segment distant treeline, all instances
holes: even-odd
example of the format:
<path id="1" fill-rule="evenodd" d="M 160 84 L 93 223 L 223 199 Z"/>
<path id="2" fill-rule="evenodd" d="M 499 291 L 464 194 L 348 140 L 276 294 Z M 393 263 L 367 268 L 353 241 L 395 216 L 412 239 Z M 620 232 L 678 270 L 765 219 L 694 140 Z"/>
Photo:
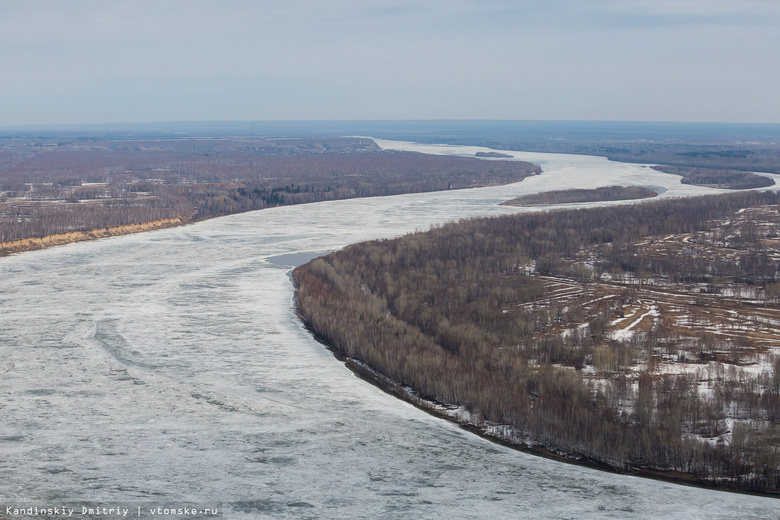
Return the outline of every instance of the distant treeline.
<path id="1" fill-rule="evenodd" d="M 603 156 L 614 161 L 649 164 L 657 164 L 686 167 L 775 173 L 780 174 L 780 145 L 775 142 L 753 143 L 741 142 L 732 144 L 721 141 L 708 143 L 705 136 L 685 142 L 665 142 L 660 135 L 657 141 L 642 139 L 621 139 L 618 135 L 608 140 L 595 137 L 589 140 L 585 135 L 574 138 L 550 138 L 545 140 L 535 139 L 518 140 L 510 137 L 487 139 L 478 137 L 466 138 L 441 138 L 429 137 L 427 141 L 482 146 L 497 149 L 551 153 L 565 153 Z"/>
<path id="2" fill-rule="evenodd" d="M 520 161 L 486 161 L 473 158 L 428 155 L 419 153 L 382 151 L 369 139 L 328 138 L 324 139 L 234 140 L 175 140 L 128 142 L 104 141 L 34 145 L 39 143 L 15 143 L 16 154 L 6 153 L 0 160 L 0 242 L 26 238 L 179 217 L 194 220 L 277 206 L 351 198 L 456 189 L 515 182 L 541 171 L 538 166 Z"/>
<path id="3" fill-rule="evenodd" d="M 605 201 L 629 200 L 655 197 L 659 194 L 650 188 L 634 186 L 611 186 L 592 189 L 580 189 L 560 190 L 524 195 L 501 204 L 511 206 L 534 205 L 579 203 Z"/>
<path id="4" fill-rule="evenodd" d="M 517 444 L 537 446 L 628 472 L 635 468 L 688 474 L 692 480 L 777 493 L 780 474 L 780 358 L 776 358 L 773 372 L 749 379 L 728 379 L 709 397 L 698 395 L 696 375 L 662 376 L 641 373 L 635 386 L 621 373 L 597 386 L 580 371 L 584 363 L 615 367 L 633 364 L 642 351 L 651 353 L 664 342 L 663 327 L 629 342 L 611 341 L 606 335 L 610 318 L 619 310 L 620 300 L 595 302 L 597 313 L 583 316 L 581 306 L 544 307 L 533 303 L 546 294 L 542 274 L 595 283 L 603 273 L 620 271 L 644 279 L 654 274 L 679 280 L 693 279 L 776 284 L 779 264 L 746 241 L 744 260 L 700 263 L 644 257 L 635 243 L 650 236 L 707 231 L 714 219 L 723 218 L 744 207 L 779 204 L 778 194 L 751 192 L 604 208 L 560 211 L 465 220 L 396 239 L 359 243 L 295 269 L 297 310 L 310 327 L 343 355 L 362 362 L 428 400 L 464 407 L 478 425 L 508 425 Z M 752 421 L 736 423 L 729 445 L 706 442 L 695 436 L 722 433 L 725 410 L 735 410 Z M 580 334 L 543 333 L 557 323 L 585 321 L 589 324 Z M 595 270 L 577 260 L 584 249 L 599 253 Z M 538 276 L 525 275 L 531 265 Z M 622 301 L 632 299 L 627 289 Z"/>

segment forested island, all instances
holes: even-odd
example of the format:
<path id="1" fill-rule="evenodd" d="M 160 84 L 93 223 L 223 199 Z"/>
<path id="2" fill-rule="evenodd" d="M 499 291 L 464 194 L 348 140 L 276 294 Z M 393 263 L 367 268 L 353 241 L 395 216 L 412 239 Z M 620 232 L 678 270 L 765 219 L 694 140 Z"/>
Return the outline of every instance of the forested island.
<path id="1" fill-rule="evenodd" d="M 164 227 L 240 212 L 285 205 L 340 199 L 467 188 L 516 182 L 541 172 L 540 167 L 522 161 L 486 161 L 475 158 L 430 155 L 408 152 L 382 151 L 371 139 L 330 137 L 322 138 L 181 138 L 153 139 L 70 138 L 60 137 L 0 138 L 0 255 L 66 242 L 148 229 L 150 225 Z"/>
<path id="2" fill-rule="evenodd" d="M 776 185 L 773 179 L 750 172 L 728 169 L 699 168 L 693 167 L 658 165 L 652 168 L 662 172 L 681 176 L 683 184 L 697 185 L 714 188 L 735 189 L 752 189 L 772 186 Z"/>
<path id="3" fill-rule="evenodd" d="M 733 194 L 650 202 L 639 205 L 547 212 L 465 220 L 399 238 L 356 244 L 294 269 L 298 313 L 314 333 L 359 373 L 400 397 L 500 441 L 533 452 L 618 471 L 708 486 L 777 495 L 780 469 L 780 243 L 777 193 L 742 192 Z"/>
<path id="4" fill-rule="evenodd" d="M 607 201 L 633 200 L 656 197 L 659 193 L 649 188 L 634 186 L 609 186 L 592 189 L 575 189 L 550 191 L 525 195 L 503 202 L 502 205 L 513 206 L 559 204 L 581 203 Z"/>
<path id="5" fill-rule="evenodd" d="M 475 157 L 486 158 L 512 158 L 512 155 L 502 153 L 498 152 L 484 152 L 480 151 L 475 153 Z"/>

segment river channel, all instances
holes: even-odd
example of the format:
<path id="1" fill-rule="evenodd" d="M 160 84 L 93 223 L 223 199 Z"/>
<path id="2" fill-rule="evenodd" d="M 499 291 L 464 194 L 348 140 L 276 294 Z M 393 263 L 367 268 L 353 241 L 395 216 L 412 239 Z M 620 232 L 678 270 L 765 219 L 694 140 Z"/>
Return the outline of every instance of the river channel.
<path id="1" fill-rule="evenodd" d="M 513 152 L 518 158 L 540 163 L 545 173 L 508 186 L 288 206 L 225 217 L 182 227 L 80 243 L 0 258 L 0 519 L 8 506 L 21 507 L 93 504 L 131 509 L 130 517 L 140 505 L 218 507 L 226 518 L 338 518 L 763 519 L 780 516 L 780 500 L 714 491 L 607 473 L 535 457 L 489 442 L 412 407 L 356 378 L 304 329 L 294 313 L 289 268 L 308 257 L 366 239 L 395 236 L 459 218 L 523 211 L 497 204 L 521 194 L 548 190 L 626 184 L 656 187 L 667 197 L 717 191 L 679 184 L 679 177 L 656 172 L 645 166 L 611 162 L 595 157 Z M 377 141 L 386 148 L 470 155 L 482 149 Z"/>

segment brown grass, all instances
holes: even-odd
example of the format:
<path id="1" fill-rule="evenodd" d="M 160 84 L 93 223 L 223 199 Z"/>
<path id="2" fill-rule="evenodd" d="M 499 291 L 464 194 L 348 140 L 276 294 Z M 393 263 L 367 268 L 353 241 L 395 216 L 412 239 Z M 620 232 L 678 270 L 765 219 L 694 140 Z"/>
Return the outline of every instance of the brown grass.
<path id="1" fill-rule="evenodd" d="M 0 243 L 0 256 L 5 256 L 15 253 L 30 251 L 77 242 L 141 232 L 178 226 L 188 222 L 185 218 L 180 217 L 176 218 L 157 220 L 139 224 L 126 225 L 74 232 L 50 235 L 40 238 L 30 238 Z"/>

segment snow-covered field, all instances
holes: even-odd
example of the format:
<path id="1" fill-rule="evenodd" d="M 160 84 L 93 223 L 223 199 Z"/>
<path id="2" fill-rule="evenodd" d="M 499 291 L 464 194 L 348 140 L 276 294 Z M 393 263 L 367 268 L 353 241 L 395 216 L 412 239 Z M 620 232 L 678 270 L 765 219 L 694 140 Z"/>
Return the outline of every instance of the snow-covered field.
<path id="1" fill-rule="evenodd" d="M 680 185 L 678 177 L 593 157 L 514 153 L 519 158 L 541 163 L 545 173 L 511 186 L 291 206 L 226 217 L 184 227 L 75 244 L 0 259 L 0 518 L 8 505 L 20 507 L 85 503 L 113 505 L 220 505 L 227 518 L 303 517 L 309 518 L 681 518 L 689 519 L 776 518 L 780 513 L 779 500 L 705 490 L 611 474 L 537 458 L 490 443 L 389 396 L 353 376 L 303 329 L 293 312 L 289 267 L 279 265 L 278 255 L 332 250 L 360 240 L 393 236 L 463 217 L 525 211 L 496 204 L 524 193 L 619 184 L 663 187 L 670 196 L 716 191 Z M 480 148 L 424 146 L 422 151 L 471 155 Z M 379 141 L 382 147 L 412 149 L 417 145 Z"/>

